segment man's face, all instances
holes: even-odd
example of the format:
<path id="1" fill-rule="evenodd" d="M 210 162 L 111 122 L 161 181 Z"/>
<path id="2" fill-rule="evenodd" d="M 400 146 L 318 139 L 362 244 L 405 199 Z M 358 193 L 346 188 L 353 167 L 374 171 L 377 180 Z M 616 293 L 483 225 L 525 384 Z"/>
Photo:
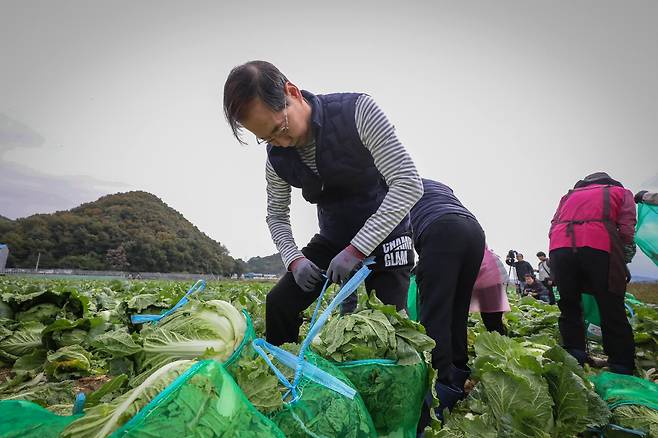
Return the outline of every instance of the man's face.
<path id="1" fill-rule="evenodd" d="M 523 256 L 519 254 L 517 254 L 517 261 L 523 261 Z"/>
<path id="2" fill-rule="evenodd" d="M 526 284 L 531 285 L 534 283 L 534 278 L 530 276 L 526 276 L 525 279 Z"/>
<path id="3" fill-rule="evenodd" d="M 307 141 L 310 123 L 303 112 L 302 105 L 303 99 L 298 89 L 288 82 L 286 86 L 286 104 L 283 110 L 275 112 L 268 107 L 259 99 L 254 99 L 247 110 L 245 117 L 241 122 L 244 127 L 258 138 L 280 147 L 294 147 L 306 145 Z M 290 90 L 290 85 L 295 90 Z"/>
<path id="4" fill-rule="evenodd" d="M 543 262 L 544 261 L 545 261 L 547 257 L 545 256 L 538 256 L 539 260 Z"/>

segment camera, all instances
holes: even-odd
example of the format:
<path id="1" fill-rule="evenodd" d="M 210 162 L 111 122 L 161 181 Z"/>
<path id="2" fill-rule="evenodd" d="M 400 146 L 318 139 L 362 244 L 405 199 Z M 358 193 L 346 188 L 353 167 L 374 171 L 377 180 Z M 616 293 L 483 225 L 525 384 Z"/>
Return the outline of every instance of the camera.
<path id="1" fill-rule="evenodd" d="M 507 255 L 507 259 L 510 259 L 514 260 L 517 254 L 517 251 L 513 250 L 510 250 Z"/>

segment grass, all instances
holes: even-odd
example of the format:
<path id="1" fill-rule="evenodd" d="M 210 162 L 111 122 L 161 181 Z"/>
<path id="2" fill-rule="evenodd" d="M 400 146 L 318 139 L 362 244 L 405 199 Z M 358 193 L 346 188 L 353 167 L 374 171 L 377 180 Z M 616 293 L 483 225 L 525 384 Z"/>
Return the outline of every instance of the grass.
<path id="1" fill-rule="evenodd" d="M 628 285 L 627 292 L 632 294 L 638 299 L 646 303 L 658 304 L 658 282 L 633 282 Z"/>
<path id="2" fill-rule="evenodd" d="M 627 288 L 627 292 L 635 296 L 639 300 L 643 302 L 658 305 L 658 282 L 630 282 Z M 508 293 L 516 294 L 516 289 L 515 285 L 510 284 L 507 289 Z"/>

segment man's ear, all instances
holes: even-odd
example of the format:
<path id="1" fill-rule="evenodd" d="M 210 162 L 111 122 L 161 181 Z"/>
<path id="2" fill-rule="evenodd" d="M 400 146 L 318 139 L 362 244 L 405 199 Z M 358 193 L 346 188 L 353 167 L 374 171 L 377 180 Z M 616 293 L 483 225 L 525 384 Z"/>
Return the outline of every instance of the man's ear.
<path id="1" fill-rule="evenodd" d="M 298 87 L 294 84 L 289 81 L 285 83 L 284 89 L 287 95 L 289 95 L 294 99 L 298 100 L 302 100 L 303 98 L 302 94 Z"/>

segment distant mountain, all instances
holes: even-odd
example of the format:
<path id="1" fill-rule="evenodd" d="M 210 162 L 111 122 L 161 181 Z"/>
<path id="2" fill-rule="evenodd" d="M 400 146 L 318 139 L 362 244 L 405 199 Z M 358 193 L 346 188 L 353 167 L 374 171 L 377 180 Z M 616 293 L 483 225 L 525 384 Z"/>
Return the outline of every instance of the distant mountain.
<path id="1" fill-rule="evenodd" d="M 240 272 L 243 265 L 231 257 L 226 248 L 203 233 L 179 213 L 154 195 L 143 191 L 134 191 L 105 196 L 93 202 L 83 204 L 70 210 L 47 214 L 39 214 L 13 221 L 0 220 L 0 242 L 7 243 L 10 249 L 8 267 L 34 267 L 40 252 L 39 266 L 46 268 L 62 268 L 156 272 L 176 272 L 209 273 L 227 275 Z"/>
<path id="2" fill-rule="evenodd" d="M 245 272 L 250 272 L 266 274 L 273 274 L 280 275 L 286 272 L 280 254 L 276 253 L 272 255 L 264 257 L 252 257 L 246 262 Z"/>
<path id="3" fill-rule="evenodd" d="M 12 222 L 12 220 L 4 216 L 0 215 L 0 222 Z"/>
<path id="4" fill-rule="evenodd" d="M 654 277 L 640 276 L 635 275 L 637 276 L 633 276 L 631 281 L 634 282 L 658 282 L 658 278 Z"/>

